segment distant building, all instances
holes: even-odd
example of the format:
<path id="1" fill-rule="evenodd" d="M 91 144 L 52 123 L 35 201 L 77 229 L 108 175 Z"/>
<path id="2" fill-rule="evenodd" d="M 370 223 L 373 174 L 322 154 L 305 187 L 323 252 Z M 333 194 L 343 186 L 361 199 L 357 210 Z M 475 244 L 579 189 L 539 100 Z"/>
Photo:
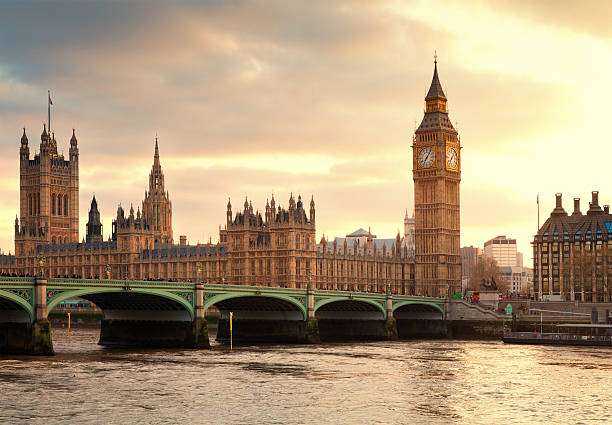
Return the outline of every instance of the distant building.
<path id="1" fill-rule="evenodd" d="M 484 256 L 495 260 L 498 267 L 509 267 L 518 266 L 518 257 L 516 239 L 510 239 L 505 236 L 498 236 L 484 243 Z"/>
<path id="2" fill-rule="evenodd" d="M 569 216 L 562 206 L 562 194 L 556 193 L 556 205 L 549 217 L 539 230 L 533 241 L 534 257 L 534 292 L 538 299 L 559 298 L 572 301 L 609 302 L 612 297 L 612 285 L 608 284 L 612 277 L 612 218 L 608 205 L 599 206 L 598 191 L 593 191 L 588 211 L 583 215 L 580 210 L 580 198 L 574 198 L 574 212 Z"/>
<path id="3" fill-rule="evenodd" d="M 462 280 L 467 279 L 468 281 L 472 274 L 472 271 L 475 266 L 478 259 L 482 254 L 482 249 L 477 247 L 469 246 L 465 246 L 460 249 L 460 253 L 462 265 Z"/>
<path id="4" fill-rule="evenodd" d="M 408 211 L 406 210 L 404 221 L 404 235 L 402 241 L 402 247 L 406 248 L 410 251 L 414 252 L 415 248 L 415 223 L 414 212 L 410 218 L 408 215 Z"/>
<path id="5" fill-rule="evenodd" d="M 508 291 L 514 295 L 530 295 L 531 286 L 533 281 L 533 269 L 520 266 L 501 266 L 503 267 L 498 267 L 501 278 L 508 283 Z"/>

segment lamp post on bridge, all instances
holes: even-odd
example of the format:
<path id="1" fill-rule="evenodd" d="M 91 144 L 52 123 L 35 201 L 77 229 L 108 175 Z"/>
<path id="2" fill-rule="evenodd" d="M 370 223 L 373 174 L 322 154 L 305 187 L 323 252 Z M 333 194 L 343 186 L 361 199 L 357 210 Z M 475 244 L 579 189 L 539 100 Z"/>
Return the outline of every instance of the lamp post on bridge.
<path id="1" fill-rule="evenodd" d="M 202 267 L 201 263 L 197 263 L 196 266 L 197 283 L 201 283 L 201 279 Z"/>
<path id="2" fill-rule="evenodd" d="M 41 254 L 38 258 L 39 270 L 39 278 L 41 278 L 41 280 L 44 276 L 43 271 L 43 267 L 46 261 L 46 260 L 45 256 Z"/>
<path id="3" fill-rule="evenodd" d="M 110 265 L 107 264 L 105 268 L 105 273 L 107 281 L 108 280 L 110 280 L 111 273 L 111 269 Z"/>

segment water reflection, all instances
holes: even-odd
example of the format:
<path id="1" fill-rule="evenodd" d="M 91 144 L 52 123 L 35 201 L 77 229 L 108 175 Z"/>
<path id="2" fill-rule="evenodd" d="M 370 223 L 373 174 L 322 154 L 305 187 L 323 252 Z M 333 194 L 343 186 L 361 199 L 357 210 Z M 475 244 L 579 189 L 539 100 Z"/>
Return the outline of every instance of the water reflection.
<path id="1" fill-rule="evenodd" d="M 265 423 L 293 424 L 450 423 L 458 424 L 601 423 L 611 422 L 612 389 L 609 384 L 612 350 L 575 347 L 506 346 L 496 342 L 450 341 L 418 341 L 341 344 L 240 347 L 230 353 L 225 346 L 215 345 L 211 351 L 187 350 L 136 350 L 108 349 L 97 345 L 98 330 L 73 329 L 69 345 L 66 329 L 57 329 L 53 336 L 57 355 L 53 357 L 26 357 L 0 358 L 1 422 L 56 423 L 178 423 L 258 424 Z"/>

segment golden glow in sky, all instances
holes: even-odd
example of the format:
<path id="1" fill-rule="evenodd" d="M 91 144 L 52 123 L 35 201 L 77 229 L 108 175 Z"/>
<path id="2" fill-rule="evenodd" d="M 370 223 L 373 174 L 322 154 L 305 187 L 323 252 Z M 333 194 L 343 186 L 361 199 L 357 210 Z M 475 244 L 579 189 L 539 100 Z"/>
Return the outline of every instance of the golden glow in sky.
<path id="1" fill-rule="evenodd" d="M 60 151 L 67 152 L 72 127 L 76 127 L 80 153 L 80 229 L 82 236 L 91 194 L 96 193 L 107 236 L 118 203 L 140 205 L 153 158 L 154 135 L 159 134 L 161 161 L 172 202 L 175 235 L 186 234 L 191 243 L 217 238 L 219 224 L 224 222 L 228 196 L 237 208 L 247 195 L 261 211 L 271 194 L 286 207 L 290 192 L 316 198 L 318 235 L 343 236 L 358 228 L 370 226 L 379 237 L 393 237 L 403 226 L 404 211 L 413 207 L 411 143 L 415 124 L 422 120 L 424 95 L 432 79 L 434 50 L 438 50 L 440 78 L 449 101 L 450 117 L 458 128 L 463 146 L 461 197 L 462 245 L 480 245 L 499 234 L 515 237 L 530 264 L 529 242 L 536 230 L 536 194 L 540 191 L 542 223 L 553 208 L 555 191 L 564 193 L 564 207 L 571 212 L 571 197 L 581 197 L 584 212 L 592 190 L 599 190 L 601 204 L 612 203 L 612 188 L 607 179 L 612 141 L 608 131 L 612 50 L 611 4 L 607 2 L 514 1 L 265 2 L 159 3 L 43 3 L 35 6 L 7 1 L 0 16 L 0 173 L 0 247 L 13 251 L 13 220 L 18 211 L 18 151 L 22 125 L 26 125 L 32 154 L 37 150 L 46 113 L 46 89 L 53 92 L 52 120 Z"/>

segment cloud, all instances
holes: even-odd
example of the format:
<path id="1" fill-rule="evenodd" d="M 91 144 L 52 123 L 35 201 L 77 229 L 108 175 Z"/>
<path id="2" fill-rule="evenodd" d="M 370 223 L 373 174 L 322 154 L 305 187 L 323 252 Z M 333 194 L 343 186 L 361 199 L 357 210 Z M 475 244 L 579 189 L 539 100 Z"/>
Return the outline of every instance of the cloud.
<path id="1" fill-rule="evenodd" d="M 444 2 L 290 2 L 280 1 L 132 2 L 4 2 L 0 22 L 0 161 L 2 167 L 0 245 L 12 247 L 12 220 L 18 208 L 17 153 L 22 126 L 26 124 L 32 155 L 37 151 L 42 124 L 46 117 L 46 90 L 53 89 L 52 123 L 61 151 L 67 152 L 71 128 L 76 127 L 81 157 L 81 232 L 93 191 L 98 197 L 107 233 L 118 203 L 138 205 L 143 197 L 152 160 L 154 137 L 158 134 L 166 181 L 173 203 L 175 233 L 202 240 L 215 235 L 224 220 L 228 195 L 237 209 L 248 195 L 261 210 L 272 192 L 285 205 L 290 192 L 316 196 L 318 233 L 342 236 L 358 227 L 371 226 L 379 236 L 394 237 L 406 208 L 412 209 L 412 133 L 423 114 L 423 98 L 431 81 L 433 49 L 438 49 L 440 78 L 450 101 L 450 118 L 458 122 L 463 145 L 462 240 L 476 245 L 502 232 L 528 241 L 534 227 L 530 209 L 534 192 L 584 192 L 605 178 L 607 138 L 599 128 L 607 119 L 607 98 L 612 94 L 602 70 L 612 62 L 607 22 L 609 10 L 591 5 L 555 7 L 543 2 Z M 576 160 L 576 144 L 592 154 L 588 165 Z"/>

